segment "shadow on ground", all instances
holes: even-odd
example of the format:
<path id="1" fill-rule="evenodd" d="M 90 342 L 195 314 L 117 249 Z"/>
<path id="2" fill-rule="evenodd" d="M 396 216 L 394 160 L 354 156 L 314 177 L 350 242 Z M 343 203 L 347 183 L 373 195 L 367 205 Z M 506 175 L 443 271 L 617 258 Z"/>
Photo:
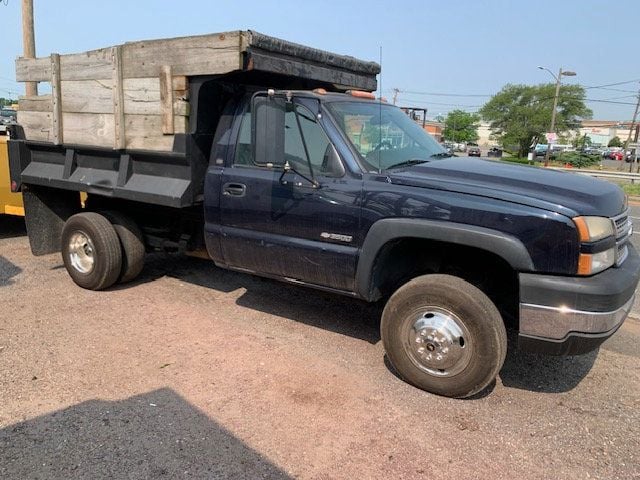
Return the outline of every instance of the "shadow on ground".
<path id="1" fill-rule="evenodd" d="M 276 479 L 290 478 L 287 474 L 190 404 L 170 389 L 162 389 L 120 401 L 89 401 L 46 415 L 12 425 L 0 430 L 0 478 L 92 479 L 113 478 L 264 478 Z"/>
<path id="2" fill-rule="evenodd" d="M 241 306 L 362 340 L 375 345 L 380 339 L 379 327 L 382 310 L 381 304 L 370 304 L 356 299 L 259 277 L 217 268 L 212 261 L 188 257 L 160 254 L 147 255 L 144 271 L 136 282 L 115 287 L 115 289 L 130 288 L 137 284 L 149 282 L 165 276 L 221 292 L 228 293 L 241 289 L 246 289 L 236 303 Z"/>
<path id="3" fill-rule="evenodd" d="M 0 215 L 0 239 L 12 238 L 26 235 L 26 229 L 25 225 L 24 218 L 19 216 Z"/>
<path id="4" fill-rule="evenodd" d="M 5 256 L 0 255 L 0 287 L 8 286 L 14 283 L 12 278 L 16 276 L 22 272 L 22 269 L 4 257 Z"/>
<path id="5" fill-rule="evenodd" d="M 366 341 L 373 344 L 380 341 L 379 325 L 383 306 L 379 304 L 370 304 L 354 299 L 303 287 L 290 285 L 245 274 L 228 271 L 215 267 L 211 261 L 170 255 L 150 255 L 139 283 L 149 282 L 166 275 L 185 282 L 227 293 L 240 289 L 246 290 L 237 300 L 238 305 L 278 316 L 319 328 Z M 508 331 L 509 346 L 506 360 L 500 374 L 504 386 L 538 392 L 555 393 L 570 391 L 577 386 L 592 368 L 597 357 L 597 351 L 581 356 L 559 357 L 532 354 L 519 351 L 517 347 L 517 332 Z M 494 385 L 472 398 L 483 398 L 493 389 Z M 387 360 L 387 367 L 395 376 L 396 374 Z M 116 288 L 129 288 L 125 285 Z"/>
<path id="6" fill-rule="evenodd" d="M 517 331 L 508 331 L 508 354 L 500 374 L 504 386 L 514 388 L 549 393 L 557 393 L 570 391 L 578 385 L 590 371 L 594 364 L 598 354 L 598 350 L 582 355 L 574 356 L 557 356 L 541 355 L 519 351 L 517 347 Z"/>

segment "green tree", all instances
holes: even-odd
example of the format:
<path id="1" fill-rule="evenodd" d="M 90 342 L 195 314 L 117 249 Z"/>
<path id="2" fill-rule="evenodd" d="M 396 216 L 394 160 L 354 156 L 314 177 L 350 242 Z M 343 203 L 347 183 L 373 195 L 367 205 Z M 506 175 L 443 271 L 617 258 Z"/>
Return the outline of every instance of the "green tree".
<path id="1" fill-rule="evenodd" d="M 621 140 L 618 136 L 614 136 L 608 143 L 607 147 L 622 147 L 623 145 L 622 141 Z"/>
<path id="2" fill-rule="evenodd" d="M 575 148 L 580 149 L 588 147 L 592 145 L 592 141 L 591 139 L 587 134 L 581 135 L 577 134 L 575 138 L 574 138 L 572 143 Z"/>
<path id="3" fill-rule="evenodd" d="M 8 98 L 0 97 L 0 107 L 2 107 L 18 103 L 17 100 L 12 99 Z"/>
<path id="4" fill-rule="evenodd" d="M 479 125 L 480 117 L 479 115 L 461 110 L 453 110 L 447 114 L 445 121 L 445 126 L 443 132 L 443 136 L 445 140 L 457 142 L 473 142 L 479 139 L 477 131 Z"/>
<path id="5" fill-rule="evenodd" d="M 550 127 L 555 90 L 555 84 L 543 84 L 534 86 L 507 84 L 483 106 L 479 112 L 485 120 L 489 122 L 495 136 L 505 148 L 511 147 L 519 152 L 519 156 L 526 156 L 532 143 L 537 142 L 545 142 L 544 133 L 548 131 Z M 576 85 L 562 85 L 559 94 L 556 121 L 556 132 L 567 132 L 575 127 L 583 119 L 591 118 L 593 112 L 584 104 L 585 94 L 583 87 Z"/>

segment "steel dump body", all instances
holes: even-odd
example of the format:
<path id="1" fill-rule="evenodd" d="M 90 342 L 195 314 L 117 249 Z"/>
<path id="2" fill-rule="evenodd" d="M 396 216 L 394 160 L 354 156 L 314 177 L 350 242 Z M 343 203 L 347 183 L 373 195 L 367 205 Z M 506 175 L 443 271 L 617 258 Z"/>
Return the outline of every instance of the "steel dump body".
<path id="1" fill-rule="evenodd" d="M 9 144 L 13 178 L 19 178 L 20 183 L 45 186 L 172 207 L 184 207 L 199 203 L 202 197 L 203 180 L 217 123 L 227 102 L 240 91 L 249 88 L 324 88 L 331 91 L 343 91 L 349 89 L 374 90 L 380 68 L 377 64 L 296 44 L 251 31 L 235 31 L 208 35 L 137 42 L 76 54 L 16 60 L 17 81 L 49 81 L 52 87 L 52 94 L 20 98 L 17 126 Z"/>

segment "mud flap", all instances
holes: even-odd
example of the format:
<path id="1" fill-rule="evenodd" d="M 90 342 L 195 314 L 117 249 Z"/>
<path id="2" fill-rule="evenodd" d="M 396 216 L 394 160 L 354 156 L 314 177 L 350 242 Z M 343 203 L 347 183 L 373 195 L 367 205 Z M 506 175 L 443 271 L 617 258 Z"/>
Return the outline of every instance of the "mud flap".
<path id="1" fill-rule="evenodd" d="M 60 251 L 61 232 L 66 220 L 81 209 L 80 198 L 81 193 L 77 192 L 32 185 L 23 185 L 22 189 L 25 212 L 25 221 L 32 253 L 37 256 L 53 253 Z"/>

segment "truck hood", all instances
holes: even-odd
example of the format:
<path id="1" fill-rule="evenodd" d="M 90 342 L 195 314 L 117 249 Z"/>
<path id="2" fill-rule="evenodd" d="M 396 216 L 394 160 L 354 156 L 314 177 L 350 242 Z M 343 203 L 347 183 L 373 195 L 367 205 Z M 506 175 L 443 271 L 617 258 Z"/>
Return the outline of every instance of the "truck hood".
<path id="1" fill-rule="evenodd" d="M 611 217 L 621 213 L 624 208 L 624 194 L 619 187 L 611 183 L 571 172 L 562 172 L 544 168 L 464 157 L 452 157 L 388 172 L 389 180 L 395 184 L 451 191 L 499 199 L 556 212 L 570 217 L 578 215 L 593 215 Z"/>

